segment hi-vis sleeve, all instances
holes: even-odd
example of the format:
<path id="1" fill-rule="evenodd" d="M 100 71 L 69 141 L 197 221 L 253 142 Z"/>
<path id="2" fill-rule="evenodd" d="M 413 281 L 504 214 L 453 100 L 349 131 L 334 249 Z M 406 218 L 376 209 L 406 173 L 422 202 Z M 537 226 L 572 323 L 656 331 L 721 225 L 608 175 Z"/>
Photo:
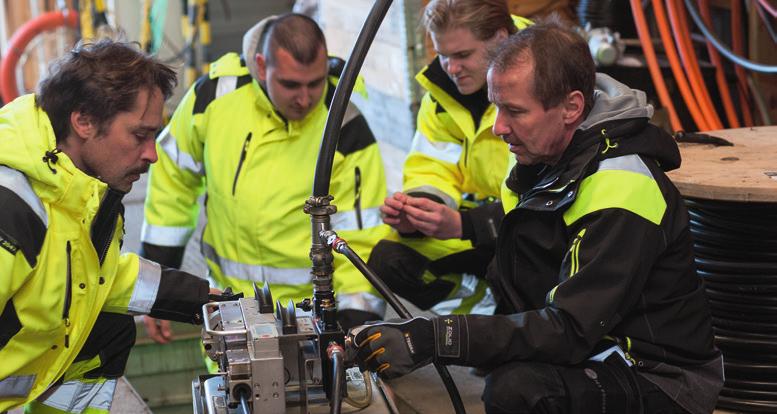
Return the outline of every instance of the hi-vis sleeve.
<path id="1" fill-rule="evenodd" d="M 196 276 L 174 269 L 170 269 L 131 253 L 120 255 L 117 270 L 110 295 L 104 307 L 105 311 L 118 313 L 141 314 L 149 314 L 154 317 L 191 323 L 201 323 L 201 318 L 200 314 L 202 305 L 208 301 L 208 282 Z"/>
<path id="2" fill-rule="evenodd" d="M 438 117 L 437 110 L 438 103 L 427 93 L 423 98 L 418 115 L 416 132 L 412 142 L 411 150 L 406 159 L 403 170 L 403 192 L 410 194 L 424 194 L 432 197 L 454 209 L 458 209 L 462 194 L 463 174 L 459 166 L 460 159 L 464 153 L 465 142 L 457 138 L 447 130 L 445 126 Z"/>
<path id="3" fill-rule="evenodd" d="M 151 166 L 141 238 L 141 242 L 157 246 L 174 247 L 184 247 L 195 228 L 199 210 L 197 198 L 204 191 L 203 142 L 198 132 L 203 114 L 196 111 L 197 89 L 201 83 L 197 82 L 187 93 L 175 112 L 169 124 L 160 134 L 157 139 L 158 162 Z"/>

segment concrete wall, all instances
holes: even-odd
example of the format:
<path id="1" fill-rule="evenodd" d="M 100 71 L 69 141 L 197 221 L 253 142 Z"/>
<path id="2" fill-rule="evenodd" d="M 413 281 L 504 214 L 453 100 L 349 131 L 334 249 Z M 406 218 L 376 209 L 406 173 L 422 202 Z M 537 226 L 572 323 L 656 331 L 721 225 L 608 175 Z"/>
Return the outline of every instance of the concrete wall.
<path id="1" fill-rule="evenodd" d="M 406 151 L 409 147 L 415 128 L 415 115 L 418 104 L 417 86 L 413 78 L 420 65 L 416 56 L 423 44 L 417 45 L 416 39 L 417 13 L 420 8 L 420 0 L 394 1 L 389 10 L 364 62 L 361 73 L 367 85 L 368 100 L 355 95 L 354 100 L 364 113 L 372 129 L 380 141 Z M 328 41 L 330 53 L 346 59 L 350 54 L 357 37 L 374 2 L 370 0 L 321 0 L 319 4 L 319 19 Z"/>

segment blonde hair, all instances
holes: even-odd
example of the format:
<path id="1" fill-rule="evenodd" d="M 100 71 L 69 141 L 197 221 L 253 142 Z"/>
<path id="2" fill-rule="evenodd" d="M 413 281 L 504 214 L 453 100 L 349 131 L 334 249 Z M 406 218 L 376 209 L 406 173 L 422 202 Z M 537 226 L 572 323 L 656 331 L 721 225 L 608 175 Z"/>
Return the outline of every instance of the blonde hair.
<path id="1" fill-rule="evenodd" d="M 429 33 L 438 33 L 455 28 L 464 28 L 470 30 L 477 39 L 482 41 L 492 38 L 498 30 L 505 28 L 510 35 L 518 31 L 514 24 L 505 0 L 433 0 L 424 8 L 421 23 Z"/>

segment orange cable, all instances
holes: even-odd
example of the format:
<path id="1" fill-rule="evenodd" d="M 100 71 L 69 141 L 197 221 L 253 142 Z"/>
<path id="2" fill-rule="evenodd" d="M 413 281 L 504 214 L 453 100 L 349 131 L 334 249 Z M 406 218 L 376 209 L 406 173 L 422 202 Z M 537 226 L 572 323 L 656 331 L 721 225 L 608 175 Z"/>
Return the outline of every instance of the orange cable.
<path id="1" fill-rule="evenodd" d="M 632 12 L 640 41 L 642 45 L 649 71 L 661 103 L 668 113 L 671 127 L 675 131 L 681 131 L 683 128 L 667 89 L 659 66 L 644 12 L 640 0 L 630 0 Z"/>
<path id="2" fill-rule="evenodd" d="M 708 131 L 710 128 L 705 119 L 688 84 L 688 82 L 681 67 L 673 41 L 669 29 L 665 9 L 661 0 L 657 0 L 652 2 L 657 25 L 671 69 L 676 81 L 681 94 L 692 117 L 697 126 L 699 131 Z"/>
<path id="3" fill-rule="evenodd" d="M 698 103 L 710 128 L 714 130 L 723 129 L 722 123 L 713 104 L 709 94 L 698 63 L 698 59 L 695 52 L 691 41 L 687 23 L 687 16 L 683 13 L 684 7 L 681 2 L 666 0 L 667 9 L 680 56 Z"/>
<path id="4" fill-rule="evenodd" d="M 710 60 L 716 69 L 716 82 L 719 88 L 719 92 L 730 128 L 739 128 L 740 124 L 731 96 L 722 61 L 718 52 L 709 40 L 705 40 Z M 711 28 L 711 19 L 709 5 L 709 0 L 698 0 L 698 4 L 702 18 L 707 26 Z"/>
<path id="5" fill-rule="evenodd" d="M 742 15 L 741 4 L 739 0 L 731 0 L 731 20 L 732 42 L 732 49 L 734 53 L 741 56 L 745 56 L 744 51 L 744 45 L 742 37 L 742 30 L 741 23 Z M 743 67 L 735 64 L 735 70 L 738 80 L 739 99 L 743 115 L 745 125 L 749 127 L 754 125 L 751 110 L 749 103 L 750 97 L 747 80 L 747 75 Z"/>

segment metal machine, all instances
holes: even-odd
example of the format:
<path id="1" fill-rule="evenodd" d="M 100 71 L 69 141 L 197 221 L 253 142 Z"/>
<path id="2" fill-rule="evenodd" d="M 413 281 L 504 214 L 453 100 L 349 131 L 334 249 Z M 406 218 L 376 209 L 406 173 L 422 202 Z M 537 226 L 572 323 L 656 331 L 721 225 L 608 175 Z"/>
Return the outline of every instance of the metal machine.
<path id="1" fill-rule="evenodd" d="M 209 303 L 204 306 L 205 319 L 202 340 L 208 357 L 219 364 L 219 374 L 203 375 L 193 381 L 194 413 L 201 414 L 265 413 L 319 413 L 333 412 L 332 395 L 340 395 L 344 402 L 341 412 L 387 413 L 396 411 L 392 402 L 387 398 L 382 382 L 371 374 L 363 376 L 356 367 L 346 370 L 342 345 L 345 335 L 341 330 L 323 332 L 311 313 L 311 304 L 307 300 L 295 306 L 291 301 L 286 307 L 277 302 L 274 313 L 269 285 L 265 285 L 264 289 L 255 288 L 255 297 Z"/>

